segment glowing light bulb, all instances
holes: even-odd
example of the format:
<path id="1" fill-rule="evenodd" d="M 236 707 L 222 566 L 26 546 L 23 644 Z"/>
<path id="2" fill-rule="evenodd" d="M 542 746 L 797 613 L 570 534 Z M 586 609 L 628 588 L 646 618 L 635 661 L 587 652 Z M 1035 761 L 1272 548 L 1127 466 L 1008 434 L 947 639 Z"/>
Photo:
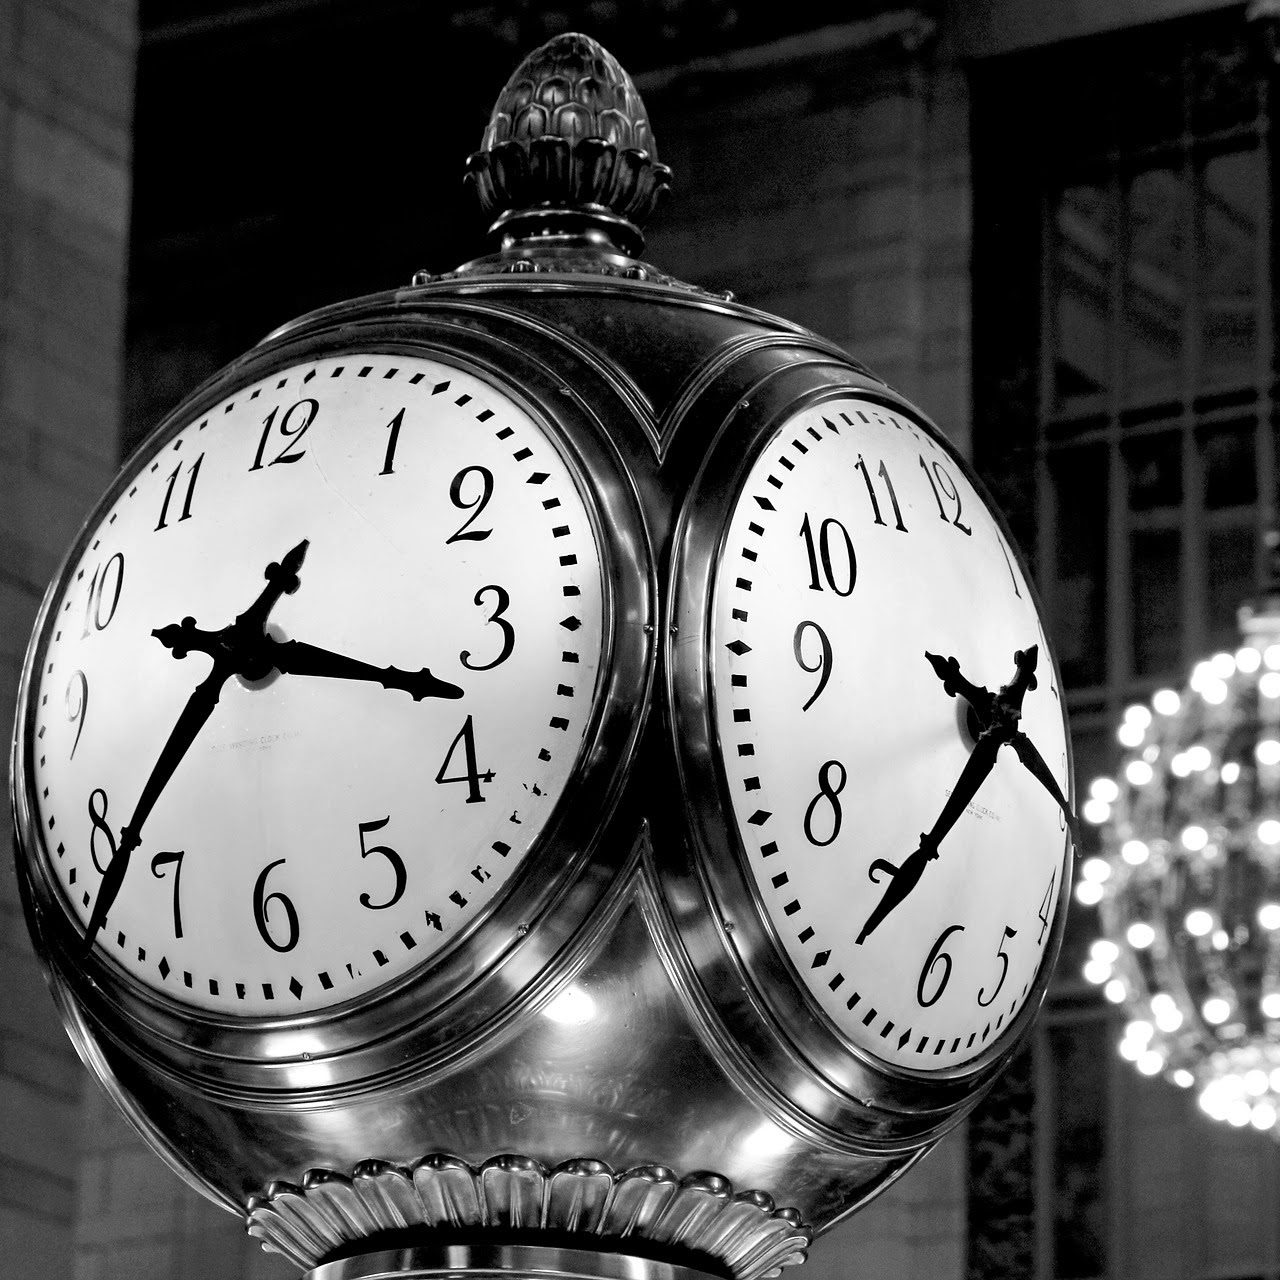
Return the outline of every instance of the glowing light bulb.
<path id="1" fill-rule="evenodd" d="M 1184 923 L 1188 932 L 1197 937 L 1207 936 L 1214 927 L 1214 918 L 1208 911 L 1201 908 L 1196 908 L 1188 912 L 1185 918 Z"/>
<path id="2" fill-rule="evenodd" d="M 1230 1004 L 1225 998 L 1216 996 L 1206 999 L 1201 1008 L 1201 1012 L 1206 1022 L 1216 1026 L 1226 1022 L 1230 1016 L 1231 1010 Z"/>
<path id="3" fill-rule="evenodd" d="M 1229 689 L 1225 682 L 1211 675 L 1199 691 L 1203 699 L 1211 705 L 1220 705 L 1225 702 L 1229 694 Z"/>
<path id="4" fill-rule="evenodd" d="M 1260 1097 L 1267 1092 L 1269 1084 L 1267 1072 L 1259 1068 L 1254 1068 L 1245 1073 L 1244 1080 L 1244 1086 L 1247 1093 L 1254 1097 Z"/>
<path id="5" fill-rule="evenodd" d="M 1090 823 L 1094 825 L 1101 825 L 1108 821 L 1111 813 L 1111 808 L 1109 804 L 1095 797 L 1090 797 L 1082 807 L 1082 816 Z"/>
<path id="6" fill-rule="evenodd" d="M 1227 949 L 1229 945 L 1229 937 L 1227 933 L 1224 929 L 1219 928 L 1212 933 L 1211 942 L 1215 951 L 1222 951 Z"/>
<path id="7" fill-rule="evenodd" d="M 1273 902 L 1265 902 L 1259 908 L 1257 914 L 1258 922 L 1262 928 L 1272 931 L 1280 928 L 1280 904 Z"/>
<path id="8" fill-rule="evenodd" d="M 1101 938 L 1093 941 L 1090 947 L 1090 958 L 1108 964 L 1113 964 L 1119 958 L 1120 948 L 1114 941 L 1108 938 Z"/>
<path id="9" fill-rule="evenodd" d="M 1125 776 L 1127 781 L 1134 786 L 1143 786 L 1149 783 L 1154 775 L 1152 768 L 1145 760 L 1136 759 L 1128 762 L 1125 768 Z"/>
<path id="10" fill-rule="evenodd" d="M 1116 734 L 1118 740 L 1123 746 L 1132 749 L 1141 745 L 1145 736 L 1145 728 L 1133 721 L 1126 721 L 1118 727 Z"/>
<path id="11" fill-rule="evenodd" d="M 1131 947 L 1137 950 L 1143 950 L 1151 946 L 1155 938 L 1154 928 L 1148 923 L 1143 921 L 1133 921 L 1126 930 L 1126 939 Z"/>
<path id="12" fill-rule="evenodd" d="M 1222 1121 L 1226 1119 L 1229 1103 L 1222 1090 L 1214 1087 L 1215 1082 L 1203 1088 L 1198 1097 L 1198 1104 L 1204 1112 L 1214 1120 Z"/>
<path id="13" fill-rule="evenodd" d="M 1273 1127 L 1277 1120 L 1277 1112 L 1275 1106 L 1268 1102 L 1263 1101 L 1255 1104 L 1251 1109 L 1250 1122 L 1254 1128 L 1260 1131 L 1265 1131 Z"/>
<path id="14" fill-rule="evenodd" d="M 1149 856 L 1149 848 L 1146 843 L 1138 840 L 1127 840 L 1121 847 L 1121 856 L 1128 865 L 1138 866 L 1145 862 Z"/>
<path id="15" fill-rule="evenodd" d="M 1094 779 L 1090 784 L 1089 791 L 1090 797 L 1108 805 L 1113 804 L 1119 795 L 1119 788 L 1114 779 L 1106 776 L 1101 776 Z M 1276 745 L 1280 749 L 1280 742 Z"/>
<path id="16" fill-rule="evenodd" d="M 1104 996 L 1109 1002 L 1117 1004 L 1123 1003 L 1127 994 L 1127 988 L 1125 982 L 1119 978 L 1111 978 L 1104 987 Z"/>
<path id="17" fill-rule="evenodd" d="M 1232 654 L 1225 652 L 1220 652 L 1213 655 L 1210 661 L 1210 666 L 1214 675 L 1221 680 L 1229 680 L 1236 670 L 1236 660 Z"/>
<path id="18" fill-rule="evenodd" d="M 1140 1055 L 1136 1062 L 1137 1070 L 1147 1076 L 1158 1075 L 1165 1065 L 1165 1058 L 1158 1050 L 1150 1049 Z"/>
<path id="19" fill-rule="evenodd" d="M 1147 707 L 1141 704 L 1133 704 L 1126 708 L 1123 718 L 1124 722 L 1135 724 L 1144 730 L 1152 723 L 1152 713 Z"/>
<path id="20" fill-rule="evenodd" d="M 1081 864 L 1081 874 L 1084 879 L 1102 884 L 1111 876 L 1112 870 L 1106 859 L 1094 856 L 1087 859 Z"/>
<path id="21" fill-rule="evenodd" d="M 1280 992 L 1273 992 L 1266 993 L 1262 998 L 1260 1004 L 1263 1015 L 1269 1019 L 1280 1019 Z M 1272 1073 L 1276 1080 L 1275 1089 L 1280 1093 L 1280 1068 L 1276 1068 Z"/>
<path id="22" fill-rule="evenodd" d="M 1195 824 L 1185 827 L 1181 833 L 1181 842 L 1188 851 L 1198 852 L 1204 848 L 1208 842 L 1208 833 L 1204 827 Z"/>
<path id="23" fill-rule="evenodd" d="M 1280 763 L 1280 741 L 1269 738 L 1260 740 L 1255 746 L 1255 755 L 1259 763 L 1269 767 Z"/>
<path id="24" fill-rule="evenodd" d="M 1082 968 L 1082 974 L 1086 981 L 1094 985 L 1102 985 L 1111 978 L 1113 971 L 1111 963 L 1094 958 L 1087 961 Z"/>
<path id="25" fill-rule="evenodd" d="M 1157 691 L 1152 697 L 1152 705 L 1155 711 L 1164 716 L 1171 716 L 1177 713 L 1181 705 L 1181 700 L 1179 695 L 1175 690 L 1166 688 Z"/>
<path id="26" fill-rule="evenodd" d="M 1240 774 L 1240 766 L 1238 762 L 1231 761 L 1224 764 L 1221 769 L 1220 776 L 1224 784 L 1231 785 L 1238 781 Z"/>
<path id="27" fill-rule="evenodd" d="M 1118 1053 L 1124 1060 L 1135 1063 L 1145 1050 L 1140 1043 L 1130 1039 L 1122 1039 L 1118 1046 Z"/>
<path id="28" fill-rule="evenodd" d="M 1273 819 L 1266 819 L 1259 823 L 1257 829 L 1257 837 L 1260 842 L 1267 845 L 1273 845 L 1280 844 L 1280 821 Z"/>
<path id="29" fill-rule="evenodd" d="M 1172 1003 L 1169 1008 L 1164 1008 L 1156 1015 L 1156 1024 L 1159 1030 L 1166 1034 L 1171 1034 L 1180 1029 L 1184 1021 L 1183 1013 Z"/>
<path id="30" fill-rule="evenodd" d="M 1206 684 L 1214 678 L 1211 663 L 1206 659 L 1198 662 L 1194 665 L 1188 682 L 1191 689 L 1197 692 L 1201 692 Z"/>
<path id="31" fill-rule="evenodd" d="M 1188 1070 L 1184 1068 L 1180 1068 L 1175 1070 L 1172 1076 L 1172 1081 L 1177 1087 L 1185 1089 L 1191 1087 L 1195 1081 L 1194 1075 Z"/>
<path id="32" fill-rule="evenodd" d="M 1186 752 L 1180 752 L 1175 754 L 1170 762 L 1170 769 L 1177 777 L 1182 778 L 1189 776 L 1192 770 L 1190 761 Z"/>
<path id="33" fill-rule="evenodd" d="M 1077 884 L 1074 891 L 1077 901 L 1085 906 L 1093 906 L 1099 903 L 1105 894 L 1101 885 L 1095 881 L 1081 879 Z"/>
<path id="34" fill-rule="evenodd" d="M 1196 744 L 1186 750 L 1187 759 L 1192 771 L 1199 772 L 1208 769 L 1212 761 L 1211 754 L 1206 746 L 1202 744 Z"/>
<path id="35" fill-rule="evenodd" d="M 1280 697 L 1280 672 L 1272 671 L 1267 671 L 1259 678 L 1259 689 L 1263 696 L 1269 698 L 1275 698 Z"/>
<path id="36" fill-rule="evenodd" d="M 1243 647 L 1236 652 L 1235 659 L 1237 668 L 1241 673 L 1250 674 L 1256 672 L 1261 664 L 1262 658 L 1261 653 L 1254 647 Z"/>
<path id="37" fill-rule="evenodd" d="M 1237 1099 L 1229 1104 L 1225 1117 L 1228 1123 L 1237 1128 L 1243 1127 L 1249 1124 L 1252 1116 L 1252 1107 L 1243 1099 Z"/>

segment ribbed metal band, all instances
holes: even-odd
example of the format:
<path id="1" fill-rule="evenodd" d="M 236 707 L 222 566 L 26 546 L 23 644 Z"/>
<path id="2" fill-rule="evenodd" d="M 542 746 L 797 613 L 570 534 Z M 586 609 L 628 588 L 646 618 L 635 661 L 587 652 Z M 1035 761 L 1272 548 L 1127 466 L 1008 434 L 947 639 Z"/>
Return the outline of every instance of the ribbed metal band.
<path id="1" fill-rule="evenodd" d="M 348 1175 L 330 1170 L 310 1169 L 299 1185 L 279 1181 L 248 1201 L 246 1229 L 270 1250 L 281 1253 L 302 1267 L 317 1267 L 327 1259 L 378 1250 L 380 1240 L 404 1243 L 404 1233 L 413 1232 L 413 1247 L 432 1245 L 418 1232 L 440 1232 L 439 1248 L 464 1235 L 470 1248 L 486 1230 L 501 1235 L 555 1233 L 557 1245 L 568 1242 L 571 1252 L 596 1255 L 675 1253 L 716 1262 L 737 1280 L 764 1280 L 805 1259 L 812 1234 L 794 1209 L 778 1209 L 767 1194 L 757 1191 L 735 1193 L 729 1181 L 716 1173 L 696 1172 L 682 1177 L 662 1166 L 642 1166 L 615 1174 L 606 1163 L 589 1159 L 574 1159 L 550 1169 L 529 1156 L 499 1155 L 475 1167 L 452 1155 L 432 1154 L 407 1167 L 376 1160 L 363 1161 Z"/>

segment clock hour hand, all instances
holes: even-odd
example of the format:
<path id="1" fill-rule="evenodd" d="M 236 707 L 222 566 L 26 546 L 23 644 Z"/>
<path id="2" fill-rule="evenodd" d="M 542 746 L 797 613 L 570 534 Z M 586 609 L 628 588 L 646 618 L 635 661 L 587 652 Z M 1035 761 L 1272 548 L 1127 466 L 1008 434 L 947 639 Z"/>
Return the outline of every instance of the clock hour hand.
<path id="1" fill-rule="evenodd" d="M 897 866 L 884 859 L 876 859 L 868 870 L 872 883 L 879 883 L 878 872 L 891 877 L 880 900 L 855 940 L 860 945 L 896 906 L 907 897 L 919 881 L 927 863 L 937 858 L 941 841 L 950 831 L 993 768 L 1001 744 L 997 730 L 989 729 L 983 732 L 965 764 L 956 784 L 929 832 L 921 834 L 919 847 Z"/>
<path id="2" fill-rule="evenodd" d="M 388 689 L 400 689 L 410 693 L 415 701 L 430 697 L 449 699 L 461 698 L 465 693 L 460 687 L 435 677 L 426 667 L 416 671 L 402 670 L 392 666 L 382 668 L 311 644 L 294 640 L 278 641 L 268 635 L 265 639 L 267 657 L 272 668 L 286 674 L 307 675 L 340 679 L 373 681 Z"/>
<path id="3" fill-rule="evenodd" d="M 93 942 L 120 890 L 132 853 L 140 846 L 143 826 L 152 809 L 201 728 L 209 718 L 218 703 L 223 685 L 233 672 L 227 661 L 215 661 L 214 668 L 193 691 L 173 727 L 142 789 L 139 799 L 129 820 L 121 829 L 119 842 L 103 874 L 88 924 L 85 942 L 86 953 L 92 948 Z"/>

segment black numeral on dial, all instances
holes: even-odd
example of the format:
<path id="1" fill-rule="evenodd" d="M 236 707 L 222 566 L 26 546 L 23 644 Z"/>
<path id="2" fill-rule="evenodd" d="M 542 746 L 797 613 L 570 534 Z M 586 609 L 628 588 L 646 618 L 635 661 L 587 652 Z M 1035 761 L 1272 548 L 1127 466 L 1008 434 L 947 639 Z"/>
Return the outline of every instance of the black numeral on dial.
<path id="1" fill-rule="evenodd" d="M 472 716 L 468 715 L 462 727 L 454 738 L 435 778 L 438 784 L 465 784 L 469 788 L 466 803 L 483 803 L 486 798 L 480 790 L 480 783 L 492 781 L 495 775 L 492 770 L 482 772 L 478 767 Z M 463 772 L 447 776 L 446 771 L 452 767 L 452 761 L 461 744 L 463 755 Z"/>
<path id="2" fill-rule="evenodd" d="M 385 845 L 367 846 L 365 839 L 366 835 L 385 828 L 391 820 L 389 816 L 380 820 L 358 823 L 361 859 L 377 854 L 384 858 L 392 868 L 394 879 L 394 886 L 389 898 L 382 902 L 374 902 L 369 892 L 361 892 L 359 899 L 361 905 L 372 910 L 382 910 L 392 907 L 400 900 L 406 887 L 407 875 L 404 862 L 395 850 Z"/>
<path id="3" fill-rule="evenodd" d="M 804 819 L 804 832 L 811 844 L 820 847 L 828 846 L 838 837 L 842 823 L 842 810 L 838 796 L 847 782 L 847 772 L 844 765 L 836 760 L 828 760 L 818 770 L 818 791 L 807 807 Z M 830 829 L 825 838 L 815 834 L 814 821 L 822 809 L 829 813 Z M 833 782 L 832 777 L 838 770 L 838 779 Z"/>
<path id="4" fill-rule="evenodd" d="M 802 707 L 802 711 L 807 711 L 816 701 L 827 685 L 831 672 L 833 653 L 830 640 L 821 626 L 812 620 L 805 620 L 798 624 L 794 633 L 793 644 L 795 659 L 800 668 L 806 672 L 818 674 L 818 681 L 813 692 Z M 804 654 L 804 639 L 809 630 L 817 637 L 819 649 L 815 665 L 811 666 L 807 663 Z"/>
<path id="5" fill-rule="evenodd" d="M 190 518 L 192 501 L 199 473 L 204 457 L 203 452 L 191 466 L 188 478 L 180 515 L 175 523 L 180 523 Z M 169 475 L 158 521 L 154 531 L 159 531 L 168 527 L 168 514 L 171 500 L 182 471 L 181 463 Z"/>
<path id="6" fill-rule="evenodd" d="M 810 570 L 809 590 L 824 591 L 824 586 L 838 596 L 847 597 L 852 593 L 856 581 L 857 567 L 853 544 L 845 526 L 835 518 L 823 518 L 815 538 L 810 518 L 807 512 L 799 530 L 804 541 Z"/>
<path id="7" fill-rule="evenodd" d="M 124 580 L 125 562 L 123 553 L 117 551 L 103 565 L 96 567 L 92 576 L 86 605 L 84 625 L 81 638 L 87 638 L 95 631 L 105 630 L 115 615 L 119 602 Z"/>
<path id="8" fill-rule="evenodd" d="M 494 478 L 492 472 L 486 467 L 476 465 L 466 467 L 457 473 L 451 482 L 449 496 L 454 505 L 462 510 L 470 510 L 471 514 L 463 523 L 446 541 L 446 545 L 461 541 L 483 541 L 491 535 L 492 529 L 474 529 L 470 527 L 485 509 L 494 492 Z M 474 500 L 468 500 L 464 493 L 464 488 L 475 490 L 466 479 L 473 474 L 479 476 L 479 491 Z"/>
<path id="9" fill-rule="evenodd" d="M 1009 964 L 1009 957 L 1004 948 L 1005 943 L 1018 935 L 1016 930 L 1005 924 L 1000 943 L 997 950 L 997 956 L 1001 962 L 1000 976 L 990 994 L 984 998 L 985 987 L 979 989 L 977 1003 L 982 1007 L 988 1007 L 995 999 L 1003 985 L 1008 972 Z"/>
<path id="10" fill-rule="evenodd" d="M 936 1003 L 942 996 L 949 982 L 953 969 L 953 961 L 951 955 L 943 949 L 950 936 L 954 933 L 964 931 L 965 926 L 958 924 L 947 927 L 939 936 L 928 954 L 918 980 L 916 997 L 921 1007 L 927 1008 Z M 932 991 L 926 995 L 926 987 L 930 982 L 934 983 Z M 941 968 L 935 978 L 934 971 L 940 964 Z"/>
<path id="11" fill-rule="evenodd" d="M 319 407 L 318 401 L 308 397 L 295 402 L 285 413 L 279 424 L 279 432 L 285 438 L 282 448 L 265 466 L 295 463 L 305 457 L 305 450 L 298 447 L 300 440 L 315 420 Z M 268 443 L 275 428 L 280 406 L 275 406 L 266 417 L 254 461 L 249 470 L 254 471 L 264 469 L 264 459 Z"/>
<path id="12" fill-rule="evenodd" d="M 516 635 L 514 625 L 504 616 L 510 605 L 510 596 L 504 588 L 496 584 L 490 584 L 479 588 L 474 597 L 474 604 L 484 608 L 486 596 L 493 595 L 494 609 L 486 621 L 500 628 L 501 645 L 496 656 L 488 662 L 473 664 L 471 650 L 461 650 L 459 657 L 462 665 L 471 671 L 485 671 L 493 669 L 508 659 L 514 650 Z"/>
<path id="13" fill-rule="evenodd" d="M 88 687 L 87 678 L 82 670 L 75 670 L 69 680 L 65 694 L 65 706 L 68 720 L 76 726 L 76 734 L 68 757 L 73 758 L 82 733 L 87 715 L 88 697 Z"/>
<path id="14" fill-rule="evenodd" d="M 885 526 L 886 522 L 882 515 L 874 484 L 863 457 L 860 453 L 854 465 L 856 470 L 861 471 L 865 483 L 872 509 L 875 524 Z M 904 523 L 894 487 L 888 471 L 886 463 L 882 459 L 877 473 L 884 482 L 892 509 L 897 531 L 908 532 Z"/>
<path id="15" fill-rule="evenodd" d="M 180 898 L 180 881 L 182 862 L 185 855 L 184 851 L 161 851 L 154 856 L 151 863 L 152 874 L 159 879 L 165 879 L 165 867 L 173 866 L 173 905 L 174 938 L 183 938 L 183 932 Z"/>
<path id="16" fill-rule="evenodd" d="M 252 902 L 255 925 L 264 941 L 272 950 L 283 953 L 292 950 L 297 944 L 299 937 L 299 919 L 293 903 L 283 892 L 277 890 L 270 893 L 266 892 L 266 882 L 272 871 L 287 860 L 282 858 L 267 864 L 259 874 L 254 885 Z M 284 916 L 285 934 L 283 941 L 278 940 L 272 933 L 269 919 L 273 903 L 278 904 Z"/>
<path id="17" fill-rule="evenodd" d="M 921 454 L 919 464 L 929 482 L 932 493 L 938 506 L 940 518 L 951 523 L 963 533 L 971 536 L 972 529 L 960 521 L 962 502 L 954 481 L 941 463 L 935 460 L 931 466 Z M 950 514 L 942 502 L 945 495 L 948 505 L 954 504 L 954 512 Z"/>

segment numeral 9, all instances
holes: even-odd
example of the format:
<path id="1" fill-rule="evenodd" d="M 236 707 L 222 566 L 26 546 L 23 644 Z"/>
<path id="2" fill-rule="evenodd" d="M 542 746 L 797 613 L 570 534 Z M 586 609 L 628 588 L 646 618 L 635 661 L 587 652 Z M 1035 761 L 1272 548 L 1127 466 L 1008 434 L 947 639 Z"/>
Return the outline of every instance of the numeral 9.
<path id="1" fill-rule="evenodd" d="M 807 711 L 822 693 L 828 682 L 831 672 L 833 653 L 829 638 L 819 624 L 810 620 L 804 620 L 796 628 L 793 641 L 795 658 L 802 670 L 811 673 L 819 673 L 818 683 L 812 694 L 802 707 L 802 711 Z M 805 660 L 803 646 L 806 629 L 811 629 L 816 634 L 820 648 L 816 664 L 811 666 Z"/>

